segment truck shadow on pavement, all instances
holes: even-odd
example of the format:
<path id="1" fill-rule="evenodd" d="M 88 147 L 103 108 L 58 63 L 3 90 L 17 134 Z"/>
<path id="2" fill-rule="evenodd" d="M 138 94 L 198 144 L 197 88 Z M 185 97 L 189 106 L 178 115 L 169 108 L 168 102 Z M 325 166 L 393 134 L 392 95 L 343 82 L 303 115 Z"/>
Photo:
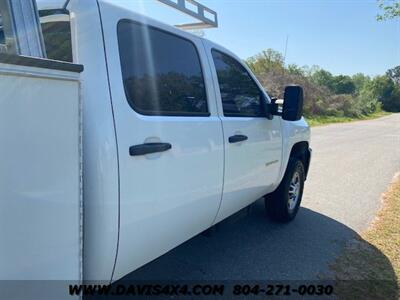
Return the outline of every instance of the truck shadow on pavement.
<path id="1" fill-rule="evenodd" d="M 124 277 L 121 282 L 153 281 L 207 281 L 252 280 L 303 281 L 320 280 L 323 273 L 323 279 L 333 280 L 336 276 L 329 270 L 329 265 L 342 251 L 347 242 L 360 236 L 348 227 L 326 216 L 306 208 L 301 208 L 297 217 L 291 224 L 276 224 L 268 220 L 265 216 L 263 200 L 259 200 L 250 207 L 241 211 L 218 224 L 211 234 L 201 234 L 197 236 L 148 264 Z M 396 292 L 395 299 L 399 298 L 395 272 L 390 262 L 377 248 L 368 244 L 376 257 L 384 264 L 385 274 L 389 274 L 385 280 L 389 281 Z"/>

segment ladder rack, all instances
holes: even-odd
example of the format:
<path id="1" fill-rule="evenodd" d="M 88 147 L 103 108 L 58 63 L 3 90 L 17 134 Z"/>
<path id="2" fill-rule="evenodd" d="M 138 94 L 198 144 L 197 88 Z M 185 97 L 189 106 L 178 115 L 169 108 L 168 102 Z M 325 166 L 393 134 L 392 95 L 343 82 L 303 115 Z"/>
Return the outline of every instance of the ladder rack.
<path id="1" fill-rule="evenodd" d="M 218 18 L 217 13 L 213 10 L 205 6 L 194 0 L 156 0 L 162 3 L 178 10 L 200 21 L 200 22 L 196 23 L 192 23 L 186 24 L 176 25 L 176 27 L 186 30 L 192 30 L 208 28 L 218 28 Z"/>
<path id="2" fill-rule="evenodd" d="M 200 22 L 187 24 L 175 25 L 175 26 L 181 29 L 188 30 L 193 30 L 209 28 L 218 28 L 218 18 L 217 13 L 213 10 L 200 3 L 195 0 L 155 0 L 161 3 L 173 8 L 177 10 L 198 20 Z M 70 0 L 58 0 L 64 3 L 59 13 L 63 14 L 61 10 L 66 10 Z M 140 0 L 143 1 L 148 1 L 146 0 Z M 26 0 L 19 0 L 24 1 Z"/>
<path id="3" fill-rule="evenodd" d="M 37 57 L 46 57 L 44 44 L 41 30 L 39 22 L 38 12 L 35 0 L 0 0 L 1 28 L 3 32 L 5 40 L 0 47 L 0 51 L 14 54 Z"/>

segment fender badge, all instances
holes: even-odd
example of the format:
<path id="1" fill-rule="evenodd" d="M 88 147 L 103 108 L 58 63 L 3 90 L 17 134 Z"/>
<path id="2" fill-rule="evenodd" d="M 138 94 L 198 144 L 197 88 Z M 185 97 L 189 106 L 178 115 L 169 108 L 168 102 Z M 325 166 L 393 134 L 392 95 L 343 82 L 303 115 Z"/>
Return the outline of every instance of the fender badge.
<path id="1" fill-rule="evenodd" d="M 264 165 L 267 167 L 271 165 L 279 162 L 279 160 L 273 160 L 275 161 L 268 162 Z"/>

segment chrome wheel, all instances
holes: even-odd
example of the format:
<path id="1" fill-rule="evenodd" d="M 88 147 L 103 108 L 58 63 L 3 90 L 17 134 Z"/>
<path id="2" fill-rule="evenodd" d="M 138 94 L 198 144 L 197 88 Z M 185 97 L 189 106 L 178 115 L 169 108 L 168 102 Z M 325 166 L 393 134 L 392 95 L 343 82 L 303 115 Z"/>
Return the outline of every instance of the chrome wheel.
<path id="1" fill-rule="evenodd" d="M 302 199 L 305 177 L 304 166 L 300 159 L 296 158 L 290 158 L 283 178 L 277 189 L 272 193 L 265 196 L 266 211 L 268 216 L 275 221 L 285 223 L 289 222 L 295 218 L 299 210 Z"/>
<path id="2" fill-rule="evenodd" d="M 289 197 L 287 205 L 289 210 L 294 210 L 296 206 L 299 199 L 301 184 L 300 175 L 298 171 L 295 171 L 293 174 L 290 184 L 289 189 Z"/>

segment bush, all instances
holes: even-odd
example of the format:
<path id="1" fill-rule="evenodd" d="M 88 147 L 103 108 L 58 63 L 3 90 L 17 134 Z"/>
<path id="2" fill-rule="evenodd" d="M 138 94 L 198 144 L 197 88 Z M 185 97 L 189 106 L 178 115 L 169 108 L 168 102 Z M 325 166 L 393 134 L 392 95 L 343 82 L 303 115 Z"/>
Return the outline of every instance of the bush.
<path id="1" fill-rule="evenodd" d="M 400 86 L 393 81 L 389 76 L 385 75 L 383 76 L 378 76 L 373 79 L 369 84 L 367 84 L 366 88 L 376 100 L 382 103 L 382 108 L 387 111 L 394 112 L 400 112 Z"/>
<path id="2" fill-rule="evenodd" d="M 285 68 L 283 57 L 280 53 L 271 49 L 269 49 L 250 58 L 246 61 L 261 83 L 268 92 L 270 96 L 275 97 L 282 98 L 285 86 L 292 84 L 296 84 L 303 87 L 305 99 L 304 108 L 304 113 L 306 117 L 321 116 L 344 117 L 358 118 L 377 112 L 383 109 L 389 111 L 400 111 L 400 87 L 398 83 L 400 75 L 398 71 L 400 67 L 388 71 L 387 75 L 382 76 L 378 76 L 372 79 L 369 76 L 359 73 L 351 77 L 343 75 L 334 76 L 329 72 L 316 66 L 311 68 L 305 67 L 300 67 L 294 64 L 289 65 Z"/>

